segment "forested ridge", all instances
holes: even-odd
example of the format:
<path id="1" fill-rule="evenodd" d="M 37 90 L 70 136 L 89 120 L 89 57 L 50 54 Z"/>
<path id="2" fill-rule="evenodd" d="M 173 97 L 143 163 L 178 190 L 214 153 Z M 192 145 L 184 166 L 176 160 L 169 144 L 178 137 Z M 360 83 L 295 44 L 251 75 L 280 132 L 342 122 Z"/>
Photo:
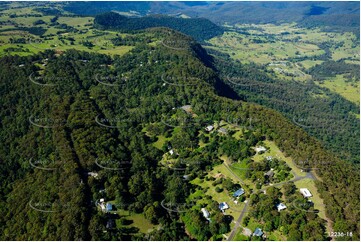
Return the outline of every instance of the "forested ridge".
<path id="1" fill-rule="evenodd" d="M 229 220 L 218 211 L 212 216 L 218 222 L 208 224 L 198 231 L 196 223 L 192 223 L 192 218 L 200 215 L 190 211 L 183 215 L 165 212 L 160 204 L 165 200 L 171 203 L 187 203 L 186 198 L 195 188 L 186 182 L 176 171 L 159 163 L 165 151 L 153 147 L 157 134 L 172 133 L 171 145 L 179 149 L 181 157 L 190 156 L 198 160 L 197 164 L 187 166 L 187 173 L 194 177 L 201 176 L 219 163 L 217 143 L 213 143 L 203 151 L 193 148 L 198 142 L 197 129 L 205 127 L 210 120 L 238 120 L 240 125 L 247 126 L 250 146 L 266 138 L 275 142 L 283 152 L 298 162 L 309 160 L 311 167 L 323 165 L 315 171 L 322 181 L 316 184 L 326 205 L 327 217 L 333 221 L 333 231 L 352 231 L 354 236 L 341 238 L 359 240 L 359 174 L 357 166 L 338 158 L 302 129 L 276 111 L 254 104 L 227 98 L 229 93 L 217 89 L 220 79 L 211 59 L 200 45 L 191 39 L 171 30 L 154 28 L 146 31 L 154 37 L 168 41 L 168 46 L 160 43 L 153 47 L 146 43 L 138 44 L 130 53 L 112 58 L 105 55 L 70 50 L 60 53 L 49 51 L 28 57 L 8 56 L 0 59 L 1 101 L 1 130 L 0 175 L 1 182 L 0 204 L 0 239 L 5 240 L 131 240 L 163 240 L 216 239 L 218 235 L 229 231 Z M 124 209 L 143 214 L 153 223 L 162 226 L 146 235 L 125 226 L 104 234 L 108 218 L 95 208 L 94 202 L 102 196 L 114 200 Z M 183 127 L 175 134 L 169 126 L 162 124 L 170 115 L 174 115 L 173 108 L 190 104 L 198 120 L 191 129 Z M 289 226 L 289 234 L 310 224 L 311 218 L 301 211 L 296 223 Z M 98 160 L 119 161 L 107 164 L 113 169 L 102 169 L 96 164 Z M 40 70 L 36 63 L 46 58 L 49 62 L 44 70 Z M 50 86 L 35 84 L 28 79 L 31 74 L 42 84 L 54 84 Z M 86 175 L 90 171 L 99 172 L 99 179 L 94 179 Z M 48 169 L 37 169 L 30 165 L 42 160 L 49 163 L 38 162 L 37 166 Z M 303 239 L 316 239 L 305 231 Z M 105 195 L 98 193 L 105 188 Z M 95 120 L 103 122 L 103 126 L 98 124 Z M 170 42 L 176 45 L 169 48 Z M 248 127 L 252 118 L 252 127 Z M 220 138 L 218 142 L 226 142 Z"/>
<path id="2" fill-rule="evenodd" d="M 127 31 L 140 30 L 148 28 L 157 27 L 168 27 L 186 34 L 191 36 L 198 41 L 202 41 L 223 34 L 224 30 L 219 26 L 204 18 L 180 18 L 172 17 L 164 15 L 151 15 L 143 17 L 135 18 L 129 18 L 113 12 L 100 14 L 95 16 L 94 23 L 96 27 L 107 29 L 115 29 L 123 31 Z"/>

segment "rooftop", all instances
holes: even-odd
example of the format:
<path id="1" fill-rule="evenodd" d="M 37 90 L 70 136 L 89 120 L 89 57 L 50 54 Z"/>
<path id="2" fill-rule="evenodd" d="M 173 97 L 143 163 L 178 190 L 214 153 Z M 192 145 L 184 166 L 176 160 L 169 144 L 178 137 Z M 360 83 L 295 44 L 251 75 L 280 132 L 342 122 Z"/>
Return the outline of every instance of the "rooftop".
<path id="1" fill-rule="evenodd" d="M 203 214 L 204 217 L 208 219 L 210 214 L 209 213 L 206 208 L 202 208 L 201 210 Z"/>
<path id="2" fill-rule="evenodd" d="M 312 194 L 310 192 L 307 188 L 301 188 L 300 191 L 303 195 L 305 197 L 312 197 Z"/>
<path id="3" fill-rule="evenodd" d="M 208 126 L 204 129 L 207 131 L 212 131 L 214 127 L 211 125 Z"/>
<path id="4" fill-rule="evenodd" d="M 266 148 L 262 146 L 259 146 L 255 148 L 255 150 L 257 153 L 260 152 L 265 152 L 267 149 Z"/>
<path id="5" fill-rule="evenodd" d="M 233 197 L 238 197 L 244 194 L 245 192 L 243 188 L 238 189 L 235 193 L 234 191 Z"/>
<path id="6" fill-rule="evenodd" d="M 219 204 L 219 208 L 220 210 L 224 210 L 229 208 L 228 204 L 225 202 L 223 202 Z"/>
<path id="7" fill-rule="evenodd" d="M 263 234 L 262 230 L 260 228 L 256 228 L 253 234 L 253 236 L 262 236 Z"/>
<path id="8" fill-rule="evenodd" d="M 271 170 L 266 173 L 265 174 L 266 176 L 271 177 L 274 175 L 274 172 Z"/>
<path id="9" fill-rule="evenodd" d="M 112 204 L 111 203 L 107 203 L 106 206 L 106 211 L 112 211 Z"/>
<path id="10" fill-rule="evenodd" d="M 285 205 L 282 203 L 281 203 L 277 205 L 277 210 L 280 211 L 287 208 L 286 205 Z"/>

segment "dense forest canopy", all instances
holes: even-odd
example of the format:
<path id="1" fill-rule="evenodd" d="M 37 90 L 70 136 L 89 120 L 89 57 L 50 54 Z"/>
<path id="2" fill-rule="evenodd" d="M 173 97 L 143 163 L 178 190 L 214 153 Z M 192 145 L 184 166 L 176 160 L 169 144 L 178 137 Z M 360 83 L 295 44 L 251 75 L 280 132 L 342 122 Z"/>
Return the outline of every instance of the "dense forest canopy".
<path id="1" fill-rule="evenodd" d="M 150 15 L 145 17 L 135 18 L 129 18 L 113 12 L 110 12 L 97 15 L 94 20 L 95 26 L 106 29 L 115 29 L 123 31 L 140 30 L 148 28 L 157 27 L 167 27 L 179 31 L 183 33 L 191 36 L 198 41 L 202 41 L 213 37 L 219 35 L 223 34 L 223 29 L 217 25 L 213 23 L 207 19 L 203 18 L 181 18 L 171 17 L 164 15 Z"/>

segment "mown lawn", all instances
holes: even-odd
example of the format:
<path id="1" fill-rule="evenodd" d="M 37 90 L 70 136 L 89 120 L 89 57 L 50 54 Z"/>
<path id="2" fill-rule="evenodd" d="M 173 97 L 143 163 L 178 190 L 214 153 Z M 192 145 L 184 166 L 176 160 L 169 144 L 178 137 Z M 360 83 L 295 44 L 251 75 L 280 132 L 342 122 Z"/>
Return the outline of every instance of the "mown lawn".
<path id="1" fill-rule="evenodd" d="M 312 196 L 309 200 L 311 200 L 314 204 L 314 208 L 320 211 L 319 212 L 318 214 L 321 218 L 326 219 L 325 208 L 325 206 L 322 199 L 321 199 L 314 182 L 314 180 L 307 178 L 299 181 L 295 182 L 295 184 L 298 189 L 302 188 L 306 188 L 311 192 Z"/>
<path id="2" fill-rule="evenodd" d="M 128 225 L 125 225 L 125 227 L 135 227 L 139 228 L 140 232 L 145 233 L 147 233 L 154 229 L 156 226 L 152 224 L 145 218 L 143 214 L 130 213 L 129 211 L 123 210 L 118 210 L 117 212 L 120 216 L 126 218 L 124 219 L 130 220 L 133 222 Z"/>

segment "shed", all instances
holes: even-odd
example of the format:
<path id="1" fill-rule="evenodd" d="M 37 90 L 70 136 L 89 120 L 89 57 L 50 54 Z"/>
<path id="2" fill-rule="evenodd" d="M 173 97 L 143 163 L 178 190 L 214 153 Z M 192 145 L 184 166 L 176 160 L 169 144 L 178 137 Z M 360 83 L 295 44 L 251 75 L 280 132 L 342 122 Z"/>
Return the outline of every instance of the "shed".
<path id="1" fill-rule="evenodd" d="M 201 210 L 203 214 L 203 216 L 207 219 L 209 219 L 210 214 L 209 213 L 206 208 L 202 208 Z"/>
<path id="2" fill-rule="evenodd" d="M 306 188 L 301 188 L 300 191 L 305 198 L 312 197 L 312 195 L 308 189 Z"/>

